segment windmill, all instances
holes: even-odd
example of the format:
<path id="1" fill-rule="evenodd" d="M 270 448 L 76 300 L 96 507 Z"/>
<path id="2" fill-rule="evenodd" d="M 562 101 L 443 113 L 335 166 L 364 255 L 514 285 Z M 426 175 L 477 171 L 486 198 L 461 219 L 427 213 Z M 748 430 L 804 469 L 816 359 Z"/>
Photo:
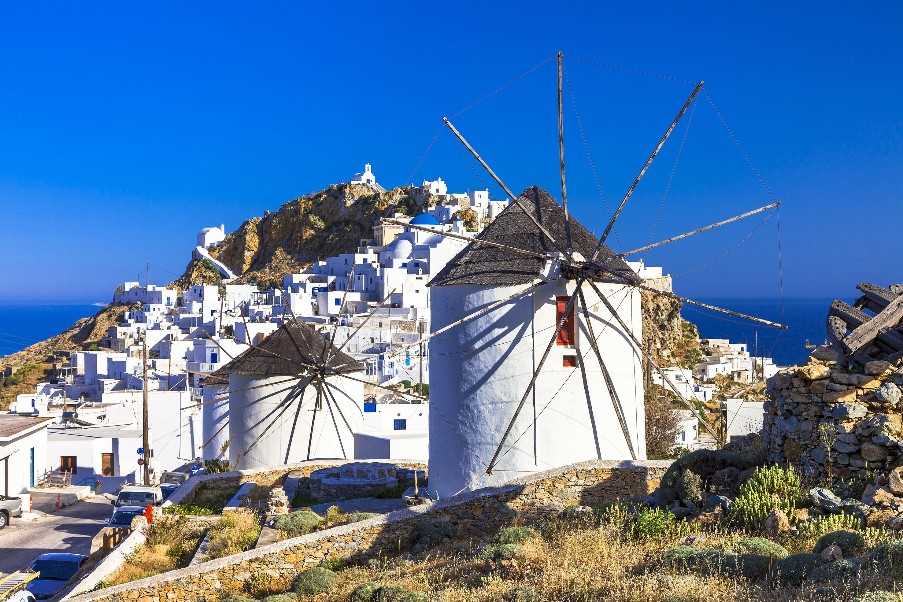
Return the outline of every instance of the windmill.
<path id="1" fill-rule="evenodd" d="M 444 124 L 511 200 L 507 209 L 476 237 L 388 219 L 383 220 L 469 243 L 432 281 L 432 333 L 422 339 L 386 352 L 388 357 L 431 342 L 430 453 L 431 483 L 442 497 L 481 485 L 507 480 L 524 473 L 595 458 L 644 458 L 643 379 L 637 373 L 645 360 L 683 404 L 695 409 L 641 344 L 640 292 L 666 297 L 710 311 L 780 329 L 782 324 L 645 286 L 625 261 L 625 257 L 665 246 L 778 208 L 777 201 L 678 235 L 622 252 L 611 251 L 605 243 L 639 184 L 704 85 L 699 81 L 653 148 L 597 240 L 569 214 L 564 151 L 563 54 L 558 54 L 557 102 L 561 205 L 535 187 L 516 196 L 447 117 Z M 249 455 L 277 422 L 285 435 L 276 442 L 288 463 L 296 433 L 308 430 L 308 458 L 319 411 L 338 409 L 337 394 L 366 381 L 354 373 L 361 368 L 341 350 L 370 319 L 370 313 L 339 347 L 334 346 L 338 324 L 327 340 L 293 316 L 270 338 L 234 360 L 236 365 L 246 354 L 271 367 L 250 376 L 273 379 L 268 384 L 230 379 L 230 395 L 272 387 L 254 395 L 278 400 L 250 424 L 242 418 L 240 430 L 230 406 L 230 453 Z M 312 415 L 299 426 L 298 416 L 305 411 Z M 717 433 L 703 420 L 701 425 L 717 437 Z M 294 407 L 294 421 L 283 418 Z M 355 427 L 343 417 L 345 431 Z M 395 388 L 372 385 L 396 393 Z"/>
<path id="2" fill-rule="evenodd" d="M 783 330 L 782 324 L 645 286 L 624 260 L 628 256 L 658 248 L 776 209 L 777 201 L 669 238 L 617 253 L 607 247 L 608 238 L 639 184 L 684 115 L 702 90 L 703 82 L 697 84 L 653 148 L 597 240 L 569 214 L 564 150 L 563 55 L 558 53 L 558 134 L 561 204 L 534 187 L 516 196 L 448 118 L 442 122 L 508 196 L 510 206 L 477 236 L 453 235 L 470 243 L 431 281 L 432 305 L 431 361 L 438 366 L 431 369 L 430 424 L 430 483 L 441 496 L 507 480 L 530 472 L 596 458 L 644 458 L 642 361 L 649 364 L 684 404 L 695 409 L 641 344 L 640 292 L 667 297 L 710 311 Z M 718 437 L 714 429 L 703 420 L 702 426 Z"/>

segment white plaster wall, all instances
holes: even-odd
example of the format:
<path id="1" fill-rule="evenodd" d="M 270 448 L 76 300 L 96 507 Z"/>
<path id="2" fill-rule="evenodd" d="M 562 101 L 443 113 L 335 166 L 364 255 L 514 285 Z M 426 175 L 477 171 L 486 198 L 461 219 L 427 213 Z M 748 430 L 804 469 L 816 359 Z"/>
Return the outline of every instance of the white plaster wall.
<path id="1" fill-rule="evenodd" d="M 574 349 L 554 345 L 533 393 L 529 396 L 507 442 L 505 453 L 491 476 L 485 470 L 555 329 L 556 310 L 555 297 L 573 292 L 573 282 L 555 281 L 478 319 L 473 320 L 431 340 L 430 485 L 442 498 L 466 490 L 497 484 L 531 473 L 590 459 L 630 459 L 629 451 L 591 347 L 583 315 L 577 312 L 577 336 L 587 369 L 592 411 L 598 435 L 598 455 L 579 368 L 563 368 L 563 356 L 576 354 Z M 645 459 L 645 430 L 641 363 L 631 343 L 589 287 L 583 287 L 599 345 L 621 401 L 638 459 Z M 487 289 L 471 286 L 434 287 L 432 291 L 434 331 L 496 301 L 529 287 L 523 286 Z M 600 284 L 600 288 L 640 341 L 642 322 L 639 292 L 622 286 Z"/>
<path id="2" fill-rule="evenodd" d="M 228 423 L 229 419 L 229 396 L 224 393 L 228 391 L 228 385 L 205 385 L 203 389 L 202 416 L 202 458 L 206 460 L 211 459 L 217 459 L 223 457 L 222 450 L 223 446 L 229 439 Z"/>
<path id="3" fill-rule="evenodd" d="M 46 426 L 33 432 L 8 442 L 0 442 L 0 459 L 7 458 L 8 466 L 8 483 L 4 483 L 4 473 L 0 470 L 0 494 L 8 489 L 9 495 L 14 496 L 25 493 L 31 485 L 29 471 L 31 467 L 30 454 L 30 449 L 35 448 L 34 482 L 37 483 L 47 470 L 47 430 Z"/>
<path id="4" fill-rule="evenodd" d="M 311 430 L 313 434 L 310 459 L 343 458 L 340 438 L 348 459 L 354 458 L 354 433 L 361 429 L 362 416 L 363 384 L 340 377 L 332 377 L 326 380 L 335 387 L 332 391 L 341 410 L 351 427 L 351 433 L 337 411 L 334 415 L 338 433 L 325 403 L 314 419 L 316 392 L 314 387 L 308 386 L 304 392 L 301 409 L 293 438 L 291 434 L 298 401 L 292 402 L 287 409 L 281 406 L 289 391 L 298 381 L 283 376 L 264 379 L 255 379 L 234 374 L 229 379 L 230 392 L 229 415 L 229 460 L 232 467 L 239 470 L 284 464 L 290 438 L 292 442 L 289 463 L 306 460 Z M 362 378 L 361 373 L 355 373 L 354 378 Z"/>

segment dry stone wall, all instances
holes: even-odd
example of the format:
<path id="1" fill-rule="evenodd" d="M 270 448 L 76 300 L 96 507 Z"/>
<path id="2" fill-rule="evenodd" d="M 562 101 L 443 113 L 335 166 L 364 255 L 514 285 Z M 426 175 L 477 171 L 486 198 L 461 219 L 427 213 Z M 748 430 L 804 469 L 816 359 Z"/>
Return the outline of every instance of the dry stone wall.
<path id="1" fill-rule="evenodd" d="M 819 478 L 825 474 L 829 464 L 833 475 L 865 475 L 867 471 L 885 473 L 900 463 L 903 452 L 903 402 L 900 388 L 903 383 L 903 369 L 881 360 L 870 361 L 857 370 L 848 368 L 843 358 L 831 350 L 818 348 L 805 365 L 782 370 L 768 381 L 769 399 L 765 405 L 764 437 L 770 462 L 790 463 L 798 466 L 807 477 Z"/>
<path id="2" fill-rule="evenodd" d="M 328 558 L 343 558 L 355 563 L 379 556 L 394 556 L 415 550 L 425 526 L 444 525 L 438 530 L 457 545 L 466 546 L 470 540 L 482 539 L 504 526 L 577 505 L 595 505 L 624 497 L 644 496 L 655 489 L 670 463 L 666 461 L 629 462 L 598 461 L 583 463 L 534 475 L 501 487 L 487 489 L 460 496 L 429 506 L 416 507 L 268 545 L 246 552 L 73 598 L 80 602 L 100 600 L 124 600 L 144 602 L 217 600 L 231 593 L 239 592 L 254 574 L 279 579 L 289 577 Z"/>

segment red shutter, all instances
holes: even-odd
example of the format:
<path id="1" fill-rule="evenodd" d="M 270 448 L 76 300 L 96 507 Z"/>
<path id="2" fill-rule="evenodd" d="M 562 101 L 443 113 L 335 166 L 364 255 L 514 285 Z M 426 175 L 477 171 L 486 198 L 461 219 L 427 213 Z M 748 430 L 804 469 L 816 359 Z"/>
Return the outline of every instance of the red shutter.
<path id="1" fill-rule="evenodd" d="M 555 343 L 560 346 L 575 346 L 575 334 L 574 307 L 572 306 L 570 311 L 566 317 L 562 328 L 559 332 Z M 570 298 L 569 296 L 558 296 L 556 299 L 556 328 L 565 315 Z"/>

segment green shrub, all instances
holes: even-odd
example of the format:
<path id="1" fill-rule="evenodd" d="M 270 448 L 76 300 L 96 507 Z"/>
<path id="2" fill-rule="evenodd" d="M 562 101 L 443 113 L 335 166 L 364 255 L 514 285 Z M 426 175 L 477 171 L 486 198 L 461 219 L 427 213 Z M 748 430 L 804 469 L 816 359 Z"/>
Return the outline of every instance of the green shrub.
<path id="1" fill-rule="evenodd" d="M 268 596 L 263 598 L 262 602 L 298 602 L 298 598 L 296 595 L 288 593 L 283 593 L 281 594 L 276 594 Z"/>
<path id="2" fill-rule="evenodd" d="M 738 555 L 737 562 L 738 573 L 747 579 L 752 580 L 759 580 L 767 578 L 778 560 L 776 557 L 767 555 L 748 553 Z"/>
<path id="3" fill-rule="evenodd" d="M 223 515 L 209 531 L 207 550 L 208 555 L 212 558 L 219 558 L 244 551 L 253 547 L 259 536 L 261 529 L 259 517 L 249 509 L 241 508 Z"/>
<path id="4" fill-rule="evenodd" d="M 822 536 L 817 542 L 813 550 L 814 554 L 819 554 L 832 544 L 836 544 L 841 550 L 844 556 L 854 556 L 862 553 L 865 548 L 865 541 L 862 535 L 858 532 L 845 530 L 828 533 Z"/>
<path id="5" fill-rule="evenodd" d="M 292 589 L 296 594 L 303 595 L 315 595 L 329 591 L 335 583 L 337 576 L 335 572 L 324 567 L 313 567 L 298 574 L 293 583 Z"/>
<path id="6" fill-rule="evenodd" d="M 760 529 L 772 510 L 779 509 L 790 517 L 803 498 L 803 493 L 799 474 L 791 467 L 785 468 L 775 465 L 756 469 L 751 478 L 741 485 L 739 493 L 731 507 L 730 517 L 733 522 L 745 528 Z"/>
<path id="7" fill-rule="evenodd" d="M 278 516 L 274 522 L 274 527 L 278 530 L 282 532 L 288 537 L 297 537 L 314 531 L 324 523 L 324 519 L 319 515 L 312 511 L 308 510 L 301 510 Z"/>
<path id="8" fill-rule="evenodd" d="M 659 560 L 660 564 L 667 568 L 682 568 L 688 565 L 692 557 L 701 551 L 696 548 L 685 545 L 680 545 L 664 551 Z"/>
<path id="9" fill-rule="evenodd" d="M 740 539 L 732 544 L 729 548 L 730 551 L 740 554 L 749 554 L 765 556 L 779 559 L 787 556 L 788 552 L 784 547 L 777 543 L 765 538 L 757 537 L 749 537 Z"/>
<path id="10" fill-rule="evenodd" d="M 690 502 L 697 505 L 701 504 L 703 492 L 702 485 L 702 479 L 695 473 L 688 469 L 684 469 L 676 478 L 674 488 L 679 499 L 686 502 Z"/>
<path id="11" fill-rule="evenodd" d="M 863 520 L 859 517 L 843 513 L 840 513 L 831 515 L 816 517 L 799 525 L 799 537 L 808 540 L 816 539 L 828 533 L 845 530 L 854 531 L 861 529 L 863 526 Z"/>
<path id="12" fill-rule="evenodd" d="M 538 537 L 538 533 L 534 529 L 527 527 L 507 527 L 500 530 L 495 536 L 494 541 L 499 544 L 520 544 L 534 537 Z"/>
<path id="13" fill-rule="evenodd" d="M 856 576 L 859 571 L 861 564 L 858 559 L 841 559 L 837 560 L 817 566 L 809 575 L 808 579 L 813 582 L 842 581 L 848 580 Z"/>
<path id="14" fill-rule="evenodd" d="M 672 529 L 676 522 L 676 516 L 667 509 L 655 508 L 644 508 L 635 514 L 632 518 L 632 522 L 630 529 L 632 535 L 640 539 L 645 539 L 662 537 L 668 534 Z"/>
<path id="15" fill-rule="evenodd" d="M 373 583 L 366 583 L 355 588 L 350 595 L 349 600 L 351 602 L 369 602 L 373 599 L 375 592 L 380 588 L 379 584 Z"/>
<path id="16" fill-rule="evenodd" d="M 799 585 L 803 583 L 817 566 L 821 563 L 821 559 L 817 554 L 805 553 L 791 555 L 778 561 L 773 568 L 779 580 L 786 584 L 795 585 Z"/>
<path id="17" fill-rule="evenodd" d="M 903 542 L 887 542 L 879 545 L 869 554 L 868 561 L 879 566 L 881 570 L 889 573 L 892 577 L 897 578 L 903 577 Z"/>
<path id="18" fill-rule="evenodd" d="M 484 547 L 478 556 L 481 560 L 490 560 L 494 561 L 510 559 L 514 557 L 517 551 L 519 545 L 512 543 L 494 543 Z"/>
<path id="19" fill-rule="evenodd" d="M 211 508 L 204 506 L 200 506 L 192 504 L 173 504 L 163 508 L 164 515 L 204 516 L 208 516 L 216 513 Z"/>

